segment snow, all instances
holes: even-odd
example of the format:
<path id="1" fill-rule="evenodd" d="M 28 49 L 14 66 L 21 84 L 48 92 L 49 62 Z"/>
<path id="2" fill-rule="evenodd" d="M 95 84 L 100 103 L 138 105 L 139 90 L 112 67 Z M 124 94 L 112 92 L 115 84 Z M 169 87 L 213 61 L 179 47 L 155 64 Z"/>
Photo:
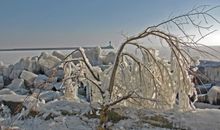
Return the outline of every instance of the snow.
<path id="1" fill-rule="evenodd" d="M 15 124 L 19 126 L 20 126 L 21 129 L 30 130 L 94 130 L 95 128 L 94 126 L 92 129 L 92 127 L 95 122 L 89 122 L 89 124 L 86 124 L 88 123 L 79 119 L 81 118 L 77 117 L 72 117 L 66 116 L 68 117 L 59 116 L 61 117 L 57 117 L 53 120 L 47 120 L 47 121 L 37 118 L 31 118 L 24 121 L 26 122 L 20 121 L 19 121 Z"/>
<path id="2" fill-rule="evenodd" d="M 40 66 L 42 70 L 46 73 L 46 71 L 47 71 L 52 68 L 58 65 L 59 63 L 60 65 L 61 60 L 58 58 L 54 56 L 47 54 L 49 53 L 44 52 L 42 53 L 41 54 L 41 55 L 38 61 Z"/>
<path id="3" fill-rule="evenodd" d="M 220 105 L 212 105 L 207 103 L 197 102 L 194 104 L 196 108 L 203 109 L 220 109 Z"/>
<path id="4" fill-rule="evenodd" d="M 3 94 L 5 95 L 0 95 L 0 101 L 7 101 L 18 102 L 23 103 L 27 96 L 23 95 L 11 94 Z"/>
<path id="5" fill-rule="evenodd" d="M 174 123 L 175 126 L 178 127 L 194 130 L 219 130 L 220 126 L 220 120 L 219 122 L 220 114 L 220 110 L 216 109 L 196 109 L 195 111 L 183 112 L 176 111 L 160 112 L 156 112 L 147 110 L 143 110 L 135 111 L 144 117 L 148 117 L 156 115 L 161 115 Z M 126 122 L 121 125 L 125 128 L 128 123 L 127 122 Z M 135 110 L 134 109 L 130 110 L 133 111 L 132 113 L 134 113 Z M 140 123 L 140 119 L 138 122 Z M 158 128 L 160 130 L 162 129 L 160 127 L 160 129 Z M 129 124 L 133 124 L 131 123 L 129 123 Z M 129 110 L 128 108 L 127 110 Z M 127 114 L 129 114 L 128 112 Z M 127 129 L 126 127 L 125 129 Z"/>
<path id="6" fill-rule="evenodd" d="M 52 54 L 54 56 L 60 59 L 60 60 L 64 60 L 66 56 L 60 51 L 53 51 Z"/>
<path id="7" fill-rule="evenodd" d="M 208 95 L 208 99 L 209 103 L 214 104 L 219 104 L 220 102 L 220 87 L 219 86 L 215 86 L 211 88 L 207 94 Z"/>
<path id="8" fill-rule="evenodd" d="M 54 100 L 59 98 L 62 94 L 60 92 L 48 91 L 43 91 L 41 94 L 40 92 L 39 99 L 46 101 L 46 102 Z"/>
<path id="9" fill-rule="evenodd" d="M 220 126 L 220 110 L 214 109 L 197 109 L 196 111 L 192 112 L 183 113 L 180 117 L 178 121 L 185 125 L 187 127 L 191 128 L 193 130 L 219 130 Z"/>
<path id="10" fill-rule="evenodd" d="M 34 86 L 37 87 L 38 87 L 43 84 L 46 83 L 47 79 L 48 81 L 48 77 L 45 75 L 40 74 L 35 78 L 34 82 Z"/>
<path id="11" fill-rule="evenodd" d="M 37 57 L 21 59 L 17 64 L 6 67 L 0 67 L 0 81 L 9 78 L 11 83 L 7 87 L 0 90 L 0 103 L 2 103 L 0 109 L 0 125 L 3 129 L 10 125 L 13 120 L 12 129 L 43 130 L 94 130 L 99 124 L 98 118 L 100 107 L 99 101 L 106 105 L 122 97 L 131 90 L 144 98 L 154 99 L 162 102 L 149 101 L 138 99 L 145 109 L 140 109 L 140 104 L 134 104 L 130 99 L 115 106 L 110 109 L 124 117 L 117 122 L 109 121 L 106 126 L 113 130 L 158 130 L 173 129 L 153 125 L 152 121 L 148 123 L 146 120 L 150 117 L 161 116 L 174 124 L 174 126 L 179 128 L 197 130 L 209 129 L 216 130 L 220 128 L 219 123 L 220 114 L 219 107 L 208 104 L 196 103 L 197 110 L 191 111 L 188 96 L 194 92 L 192 88 L 193 85 L 187 71 L 181 72 L 178 66 L 175 58 L 172 59 L 171 64 L 158 57 L 156 50 L 152 49 L 149 50 L 157 61 L 161 66 L 157 66 L 154 60 L 147 54 L 143 55 L 139 60 L 143 62 L 149 70 L 143 68 L 138 68 L 138 64 L 127 59 L 121 62 L 116 75 L 116 81 L 112 96 L 109 92 L 108 88 L 110 75 L 112 70 L 112 65 L 116 54 L 112 52 L 105 56 L 101 55 L 100 47 L 84 51 L 81 47 L 80 49 L 84 56 L 86 55 L 85 61 L 90 62 L 88 66 L 95 73 L 93 78 L 83 62 L 68 62 L 63 67 L 61 61 L 66 56 L 59 52 L 55 52 L 51 55 L 46 53 L 42 53 L 38 61 Z M 6 106 L 3 102 L 19 103 L 23 105 L 21 112 L 15 115 L 11 114 L 11 106 Z M 97 88 L 89 82 L 83 77 L 84 73 L 92 80 L 99 85 L 105 94 L 101 95 Z M 106 65 L 110 68 L 101 70 L 100 66 L 93 65 Z M 92 102 L 88 103 L 84 97 L 91 98 Z M 157 70 L 160 68 L 164 79 L 160 78 L 161 73 Z M 178 92 L 179 100 L 177 105 L 176 96 Z M 100 81 L 94 81 L 96 76 L 100 78 Z M 94 117 L 90 117 L 89 114 L 97 113 Z M 186 78 L 185 80 L 186 84 L 182 83 L 184 75 Z M 77 57 L 78 53 L 73 53 L 72 56 Z M 153 79 L 154 75 L 158 77 L 155 81 Z M 84 93 L 85 85 L 87 89 Z M 165 106 L 164 102 L 169 102 Z M 141 88 L 136 87 L 141 85 Z M 32 70 L 39 70 L 34 72 Z M 171 69 L 173 72 L 169 73 Z M 44 88 L 40 87 L 42 84 Z M 82 94 L 78 95 L 80 91 Z M 219 95 L 215 93 L 214 96 Z M 140 75 L 142 73 L 142 79 Z M 124 105 L 124 107 L 118 105 Z M 56 67 L 55 69 L 50 69 Z M 103 96 L 103 101 L 101 96 Z"/>
<path id="12" fill-rule="evenodd" d="M 145 123 L 146 117 L 150 117 L 158 115 L 162 116 L 171 122 L 173 122 L 173 125 L 178 128 L 194 130 L 219 130 L 220 126 L 220 120 L 219 122 L 220 114 L 220 110 L 216 109 L 197 109 L 193 111 L 183 112 L 173 110 L 161 112 L 152 110 L 140 109 L 133 108 L 127 107 L 122 107 L 116 106 L 113 110 L 128 118 L 123 119 L 116 123 L 108 122 L 107 124 L 110 129 L 115 130 L 168 130 L 172 129 L 163 127 L 155 126 L 148 122 Z M 72 102 L 64 100 L 58 101 L 52 101 L 46 104 L 42 104 L 39 110 L 40 114 L 35 117 L 31 117 L 23 119 L 16 120 L 12 126 L 20 129 L 33 130 L 61 130 L 59 129 L 66 130 L 95 130 L 99 123 L 99 119 L 95 118 L 89 118 L 84 115 L 90 113 L 91 109 L 90 105 L 87 103 L 80 103 Z M 0 118 L 0 124 L 5 122 L 3 118 Z M 5 113 L 7 113 L 8 108 L 4 108 Z M 2 127 L 6 127 L 4 124 Z M 94 103 L 93 107 L 96 105 Z M 12 99 L 15 100 L 15 98 Z"/>
<path id="13" fill-rule="evenodd" d="M 18 94 L 23 95 L 27 94 L 29 92 L 26 88 L 25 90 L 24 79 L 15 79 L 11 81 L 13 82 L 6 87 L 8 88 L 14 92 Z"/>
<path id="14" fill-rule="evenodd" d="M 2 89 L 0 91 L 0 95 L 11 94 L 15 94 L 13 95 L 17 94 L 13 91 L 7 88 Z"/>
<path id="15" fill-rule="evenodd" d="M 25 80 L 26 81 L 28 85 L 33 85 L 34 80 L 37 78 L 37 75 L 29 71 L 23 70 L 20 76 L 20 78 Z"/>

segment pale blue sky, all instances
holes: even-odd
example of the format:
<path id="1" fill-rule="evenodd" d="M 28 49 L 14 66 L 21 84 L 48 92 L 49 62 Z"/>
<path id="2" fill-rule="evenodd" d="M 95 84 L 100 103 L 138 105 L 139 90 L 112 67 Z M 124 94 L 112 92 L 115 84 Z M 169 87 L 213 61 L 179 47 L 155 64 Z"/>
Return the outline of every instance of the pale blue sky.
<path id="1" fill-rule="evenodd" d="M 0 0 L 0 48 L 30 47 L 49 47 L 84 46 L 103 45 L 111 40 L 115 45 L 120 43 L 123 39 L 122 33 L 129 35 L 135 34 L 141 31 L 148 26 L 153 25 L 167 19 L 170 14 L 177 15 L 186 12 L 196 5 L 206 4 L 213 5 L 220 5 L 220 0 Z M 216 43 L 220 43 L 220 39 L 214 42 Z M 220 33 L 216 33 L 217 38 Z M 220 17 L 220 13 L 216 15 Z"/>

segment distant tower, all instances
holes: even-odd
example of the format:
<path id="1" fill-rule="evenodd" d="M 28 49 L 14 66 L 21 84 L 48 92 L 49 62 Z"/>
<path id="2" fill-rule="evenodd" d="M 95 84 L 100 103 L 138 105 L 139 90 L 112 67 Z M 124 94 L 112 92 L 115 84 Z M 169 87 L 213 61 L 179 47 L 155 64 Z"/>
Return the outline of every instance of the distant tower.
<path id="1" fill-rule="evenodd" d="M 114 49 L 114 47 L 112 45 L 111 41 L 109 41 L 109 45 L 108 46 L 104 46 L 100 48 L 102 49 Z"/>
<path id="2" fill-rule="evenodd" d="M 111 44 L 111 41 L 109 41 L 109 46 L 113 46 Z"/>
<path id="3" fill-rule="evenodd" d="M 114 49 L 114 47 L 112 45 L 111 41 L 109 41 L 109 45 L 108 48 L 110 49 Z"/>

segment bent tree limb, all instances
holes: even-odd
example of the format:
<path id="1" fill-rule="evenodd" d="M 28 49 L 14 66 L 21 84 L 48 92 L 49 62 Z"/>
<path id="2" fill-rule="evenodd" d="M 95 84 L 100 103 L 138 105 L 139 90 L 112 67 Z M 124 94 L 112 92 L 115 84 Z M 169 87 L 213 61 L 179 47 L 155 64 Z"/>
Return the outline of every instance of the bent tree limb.
<path id="1" fill-rule="evenodd" d="M 134 41 L 139 40 L 147 37 L 151 35 L 158 37 L 166 41 L 167 45 L 168 43 L 171 49 L 175 48 L 177 51 L 173 51 L 176 53 L 178 52 L 181 56 L 185 56 L 184 55 L 180 49 L 181 48 L 176 48 L 175 44 L 172 43 L 179 43 L 177 44 L 185 43 L 182 45 L 186 45 L 187 42 L 182 42 L 182 39 L 178 37 L 171 35 L 168 31 L 168 33 L 160 29 L 159 27 L 170 23 L 174 23 L 184 35 L 185 36 L 189 37 L 181 27 L 180 29 L 180 24 L 179 26 L 177 22 L 178 20 L 180 21 L 183 19 L 185 19 L 188 25 L 189 24 L 190 24 L 197 28 L 209 29 L 211 26 L 206 27 L 199 24 L 192 20 L 192 18 L 198 18 L 199 16 L 203 17 L 206 22 L 207 22 L 208 17 L 218 23 L 220 23 L 214 16 L 210 14 L 211 11 L 219 7 L 219 6 L 208 8 L 205 7 L 207 6 L 200 6 L 193 9 L 185 14 L 178 16 L 172 18 L 168 20 L 158 24 L 154 26 L 151 26 L 146 29 L 141 33 L 136 36 L 130 37 L 128 37 L 126 41 L 122 43 L 117 52 L 117 56 L 116 56 L 112 71 L 110 78 L 109 87 L 110 88 L 108 88 L 111 98 L 114 87 L 117 70 L 120 62 L 121 55 L 126 45 L 131 42 L 136 42 Z M 191 44 L 197 44 L 198 43 L 191 39 L 190 45 Z M 178 55 L 175 54 L 177 59 L 179 58 Z M 180 67 L 183 74 L 183 68 Z M 205 36 L 207 35 L 203 36 L 202 36 L 202 40 Z M 201 38 L 199 39 L 200 41 L 201 39 Z M 186 62 L 188 61 L 186 60 L 185 60 Z"/>

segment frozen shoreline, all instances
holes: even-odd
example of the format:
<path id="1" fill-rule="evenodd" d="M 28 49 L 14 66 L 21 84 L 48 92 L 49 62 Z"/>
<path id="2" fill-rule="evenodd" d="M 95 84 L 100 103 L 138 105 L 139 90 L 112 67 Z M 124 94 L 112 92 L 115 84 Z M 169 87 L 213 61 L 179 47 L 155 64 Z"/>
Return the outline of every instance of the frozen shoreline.
<path id="1" fill-rule="evenodd" d="M 15 121 L 12 126 L 18 127 L 18 130 L 23 129 L 29 129 L 33 130 L 42 129 L 53 129 L 57 130 L 62 129 L 70 130 L 75 129 L 75 130 L 96 129 L 99 122 L 98 116 L 92 118 L 87 116 L 92 112 L 92 110 L 85 98 L 77 99 L 73 101 L 66 101 L 65 99 L 61 80 L 64 78 L 64 70 L 62 67 L 58 67 L 57 72 L 53 73 L 50 69 L 59 64 L 65 55 L 61 53 L 54 53 L 50 54 L 43 52 L 41 56 L 29 58 L 24 58 L 12 66 L 7 66 L 2 65 L 1 72 L 4 81 L 0 91 L 0 101 L 1 105 L 0 118 L 0 122 L 2 129 L 11 125 L 11 121 Z M 119 112 L 124 118 L 114 123 L 108 122 L 109 127 L 114 130 L 145 129 L 159 130 L 172 129 L 171 127 L 196 130 L 219 129 L 220 127 L 218 119 L 220 118 L 220 112 L 217 106 L 213 107 L 212 105 L 203 104 L 199 104 L 199 108 L 217 108 L 215 109 L 197 109 L 193 111 L 183 113 L 175 111 L 170 112 L 160 113 L 153 111 L 133 109 L 128 107 L 118 109 L 123 110 Z M 98 48 L 95 52 L 91 51 L 88 56 L 91 61 L 91 64 L 98 65 L 105 63 L 106 65 L 111 64 L 114 60 L 114 53 L 109 53 L 109 58 L 105 55 L 99 56 L 100 52 Z M 162 120 L 168 124 L 161 126 L 153 126 L 164 122 L 162 122 L 154 119 L 161 118 L 162 114 Z M 23 108 L 18 111 L 11 109 L 15 106 L 22 105 Z M 84 95 L 84 88 L 80 90 L 80 94 Z M 47 83 L 43 88 L 41 85 L 42 83 Z M 54 79 L 50 79 L 52 74 Z M 33 115 L 29 115 L 30 111 L 31 111 Z M 36 94 L 40 94 L 39 95 L 35 97 Z M 18 118 L 19 116 L 23 118 Z M 35 112 L 32 108 L 34 108 Z"/>

